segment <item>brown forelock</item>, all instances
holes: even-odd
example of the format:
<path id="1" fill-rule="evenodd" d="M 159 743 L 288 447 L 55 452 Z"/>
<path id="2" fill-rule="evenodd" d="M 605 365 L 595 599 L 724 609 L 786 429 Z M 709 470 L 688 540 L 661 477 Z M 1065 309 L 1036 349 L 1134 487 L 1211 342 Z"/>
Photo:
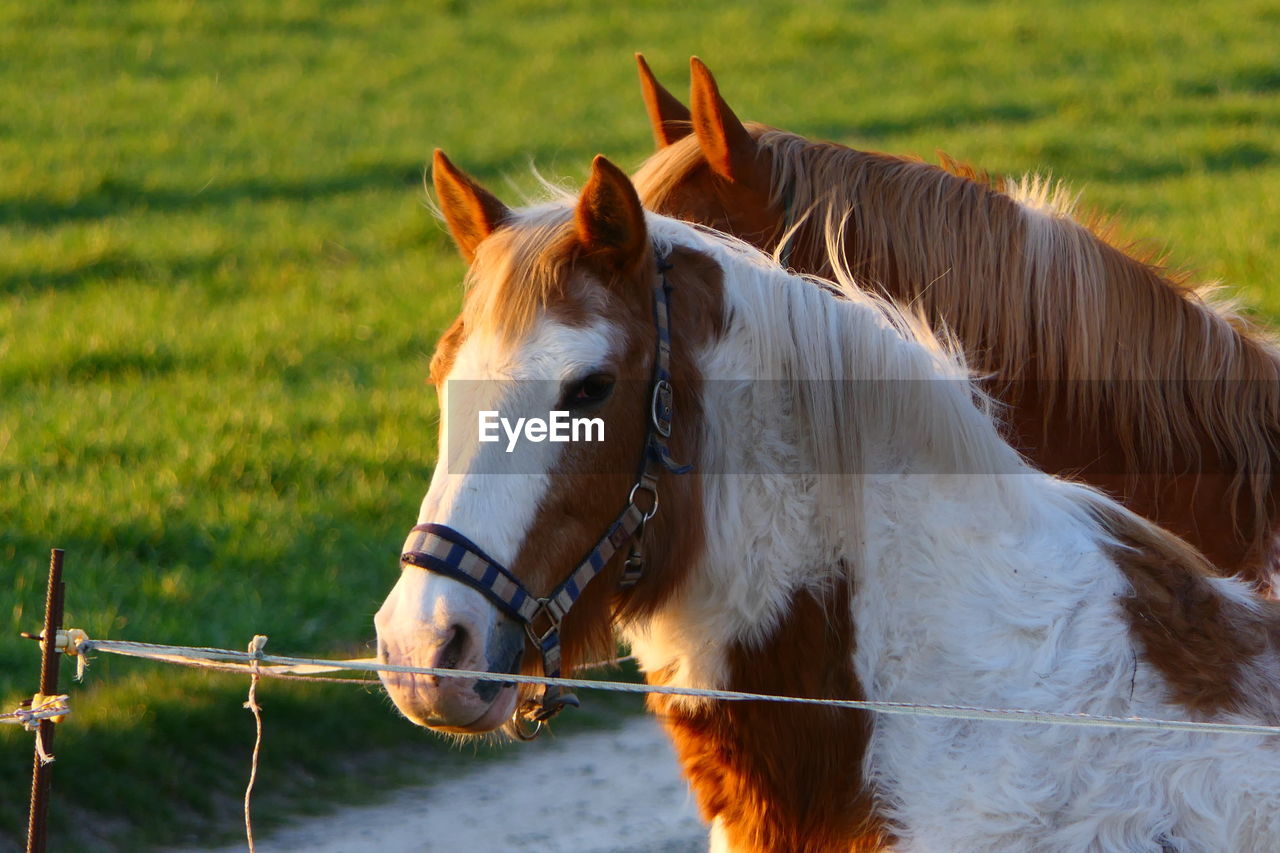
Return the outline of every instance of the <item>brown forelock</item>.
<path id="1" fill-rule="evenodd" d="M 1122 544 L 1107 550 L 1133 588 L 1121 603 L 1132 634 L 1147 661 L 1159 672 L 1168 688 L 1168 698 L 1197 715 L 1212 717 L 1234 712 L 1261 714 L 1264 719 L 1275 719 L 1280 686 L 1267 677 L 1259 681 L 1258 673 L 1275 673 L 1276 650 L 1280 650 L 1280 603 L 1259 599 L 1248 606 L 1226 597 L 1211 584 L 1212 568 L 1190 545 L 1141 518 L 1107 503 L 1094 510 L 1109 534 Z"/>
<path id="2" fill-rule="evenodd" d="M 565 212 L 532 226 L 500 228 L 477 246 L 474 259 L 466 274 L 462 310 L 438 340 L 429 366 L 429 381 L 439 389 L 450 373 L 458 352 L 468 335 L 481 328 L 510 344 L 527 330 L 542 310 L 553 314 L 557 320 L 572 326 L 582 326 L 587 320 L 587 311 L 580 292 L 571 294 L 572 282 L 564 275 L 558 254 L 572 255 L 573 235 L 570 215 Z M 533 247 L 542 243 L 541 251 Z"/>
<path id="3" fill-rule="evenodd" d="M 1042 470 L 1081 478 L 1106 490 L 1135 510 L 1189 538 L 1223 573 L 1238 573 L 1267 585 L 1280 504 L 1280 362 L 1273 343 L 1228 308 L 1217 308 L 1179 274 L 1162 269 L 1154 256 L 1120 240 L 1114 224 L 1095 215 L 1076 223 L 1067 204 L 1046 203 L 1041 257 L 1028 248 L 1028 217 L 1011 195 L 999 191 L 985 174 L 943 156 L 941 169 L 910 158 L 859 151 L 749 124 L 772 167 L 769 192 L 732 185 L 708 169 L 694 140 L 684 139 L 654 154 L 636 174 L 636 185 L 650 208 L 727 231 L 770 252 L 782 235 L 783 210 L 807 216 L 791 243 L 788 263 L 800 272 L 831 276 L 825 225 L 848 214 L 841 263 L 861 284 L 918 307 L 933 325 L 947 328 L 961 343 L 971 367 L 990 378 L 985 388 L 1008 406 L 1009 439 Z"/>
<path id="4" fill-rule="evenodd" d="M 892 838 L 876 809 L 874 794 L 862 772 L 873 724 L 868 712 L 761 702 L 709 702 L 694 708 L 669 696 L 650 695 L 649 706 L 664 721 L 706 821 L 720 820 L 733 850 L 779 853 L 888 850 Z M 852 669 L 855 644 L 848 585 L 836 584 L 821 592 L 798 590 L 776 630 L 757 647 L 737 644 L 728 651 L 729 690 L 817 698 L 862 699 L 865 694 Z M 662 682 L 662 673 L 649 680 Z"/>
<path id="5" fill-rule="evenodd" d="M 590 414 L 605 419 L 604 443 L 567 443 L 511 570 L 533 591 L 544 595 L 564 580 L 595 545 L 625 506 L 636 479 L 649 421 L 650 381 L 657 334 L 653 316 L 653 295 L 658 273 L 652 259 L 625 281 L 614 280 L 613 270 L 595 268 L 590 258 L 577 265 L 604 279 L 604 296 L 593 301 L 592 308 L 622 329 L 613 368 L 617 381 L 614 392 L 601 410 Z M 659 473 L 660 507 L 644 533 L 645 572 L 635 588 L 622 594 L 618 587 L 628 550 L 624 547 L 586 588 L 565 619 L 562 635 L 562 654 L 566 673 L 578 664 L 614 656 L 613 624 L 619 619 L 641 619 L 651 614 L 681 587 L 690 566 L 701 558 L 705 535 L 700 474 L 696 470 L 686 474 Z M 679 463 L 695 460 L 702 421 L 701 401 L 702 379 L 691 357 L 722 333 L 723 291 L 721 268 L 707 256 L 689 249 L 677 249 L 669 256 L 671 372 L 674 400 L 673 434 L 669 441 L 672 455 Z M 537 654 L 526 654 L 526 667 L 536 668 Z"/>

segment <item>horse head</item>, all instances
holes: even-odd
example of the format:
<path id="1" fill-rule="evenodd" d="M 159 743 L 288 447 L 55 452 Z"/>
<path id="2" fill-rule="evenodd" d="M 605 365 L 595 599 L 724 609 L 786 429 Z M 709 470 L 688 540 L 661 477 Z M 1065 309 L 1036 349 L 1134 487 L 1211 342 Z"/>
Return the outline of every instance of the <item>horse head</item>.
<path id="1" fill-rule="evenodd" d="M 646 229 L 644 212 L 628 177 L 602 156 L 595 159 L 589 180 L 576 202 L 511 210 L 436 151 L 433 176 L 441 212 L 462 256 L 470 263 L 461 313 L 437 345 L 430 374 L 441 402 L 439 460 L 405 551 L 400 578 L 375 618 L 382 662 L 505 674 L 520 672 L 558 675 L 591 658 L 613 653 L 612 621 L 653 608 L 676 584 L 672 548 L 688 554 L 699 514 L 689 477 L 662 476 L 674 457 L 694 454 L 695 379 L 684 356 L 670 353 L 667 324 L 654 321 L 665 281 Z M 414 723 L 454 733 L 486 732 L 501 727 L 524 705 L 529 719 L 543 720 L 571 698 L 549 688 L 535 701 L 533 689 L 508 682 L 387 672 L 382 678 L 395 705 Z M 566 422 L 587 421 L 583 433 L 555 429 Z M 684 534 L 667 529 L 679 517 Z"/>

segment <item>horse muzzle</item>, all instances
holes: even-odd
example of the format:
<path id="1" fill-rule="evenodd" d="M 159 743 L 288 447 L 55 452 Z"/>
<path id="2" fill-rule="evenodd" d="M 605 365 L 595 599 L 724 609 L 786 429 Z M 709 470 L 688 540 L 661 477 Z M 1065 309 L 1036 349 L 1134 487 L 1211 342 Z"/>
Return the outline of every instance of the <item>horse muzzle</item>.
<path id="1" fill-rule="evenodd" d="M 378 661 L 384 664 L 505 674 L 519 672 L 526 640 L 522 625 L 496 612 L 485 604 L 481 609 L 441 607 L 438 600 L 427 608 L 411 582 L 405 590 L 399 583 L 375 617 L 378 640 Z M 439 731 L 455 733 L 482 733 L 498 729 L 514 715 L 519 693 L 517 684 L 495 680 L 413 673 L 381 672 L 380 677 L 395 706 L 412 722 Z"/>

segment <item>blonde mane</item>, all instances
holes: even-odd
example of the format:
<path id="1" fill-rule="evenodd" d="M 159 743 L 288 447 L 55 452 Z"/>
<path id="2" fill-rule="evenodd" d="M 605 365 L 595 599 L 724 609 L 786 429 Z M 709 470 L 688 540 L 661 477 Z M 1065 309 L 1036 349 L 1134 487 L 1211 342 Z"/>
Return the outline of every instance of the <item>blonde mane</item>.
<path id="1" fill-rule="evenodd" d="M 1087 424 L 1106 414 L 1114 420 L 1117 440 L 1130 463 L 1171 465 L 1180 453 L 1192 453 L 1207 436 L 1235 475 L 1234 497 L 1247 494 L 1259 537 L 1266 534 L 1267 497 L 1280 428 L 1280 358 L 1273 343 L 1226 304 L 1215 300 L 1212 286 L 1196 287 L 1118 239 L 1114 226 L 1097 217 L 1077 218 L 1076 199 L 1062 186 L 1034 176 L 999 182 L 944 157 L 941 168 L 913 159 L 855 150 L 748 123 L 749 130 L 772 161 L 771 201 L 794 221 L 791 251 L 828 259 L 823 275 L 834 275 L 842 256 L 855 279 L 919 310 L 935 326 L 944 324 L 964 345 L 972 366 L 998 383 L 1041 380 L 1054 383 L 1048 402 L 1059 415 Z M 635 175 L 645 204 L 658 209 L 704 159 L 692 134 L 654 154 Z M 840 241 L 848 254 L 835 254 L 830 248 Z"/>
<path id="2" fill-rule="evenodd" d="M 993 421 L 994 402 L 973 383 L 962 351 L 911 311 L 861 287 L 837 264 L 830 280 L 788 272 L 755 247 L 722 232 L 650 213 L 647 220 L 656 245 L 686 247 L 710 256 L 725 270 L 725 303 L 732 322 L 750 329 L 753 375 L 765 386 L 781 381 L 795 410 L 788 415 L 805 424 L 812 437 L 813 472 L 844 478 L 895 471 L 898 458 L 887 460 L 870 455 L 888 448 L 905 448 L 913 473 L 1002 474 L 1023 471 L 1023 462 L 1000 436 Z M 835 505 L 850 506 L 847 495 Z"/>

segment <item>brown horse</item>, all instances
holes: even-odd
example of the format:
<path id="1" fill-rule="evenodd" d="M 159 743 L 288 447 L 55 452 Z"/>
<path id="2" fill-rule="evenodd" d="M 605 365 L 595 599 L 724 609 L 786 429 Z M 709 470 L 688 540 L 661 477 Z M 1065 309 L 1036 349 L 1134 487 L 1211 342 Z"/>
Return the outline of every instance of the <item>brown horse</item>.
<path id="1" fill-rule="evenodd" d="M 691 110 L 665 90 L 638 56 L 643 93 L 659 149 L 635 174 L 641 198 L 653 210 L 727 231 L 777 255 L 794 270 L 829 277 L 837 264 L 864 285 L 921 310 L 930 323 L 957 336 L 973 369 L 989 378 L 984 387 L 1007 406 L 1007 438 L 1044 471 L 1082 478 L 1195 544 L 1223 571 L 1238 572 L 1266 588 L 1272 586 L 1280 512 L 1280 359 L 1272 342 L 1208 293 L 1117 241 L 1114 229 L 1096 218 L 1078 221 L 1073 196 L 1039 178 L 998 182 L 944 157 L 941 167 L 899 156 L 867 152 L 738 121 L 703 63 L 693 58 Z"/>

